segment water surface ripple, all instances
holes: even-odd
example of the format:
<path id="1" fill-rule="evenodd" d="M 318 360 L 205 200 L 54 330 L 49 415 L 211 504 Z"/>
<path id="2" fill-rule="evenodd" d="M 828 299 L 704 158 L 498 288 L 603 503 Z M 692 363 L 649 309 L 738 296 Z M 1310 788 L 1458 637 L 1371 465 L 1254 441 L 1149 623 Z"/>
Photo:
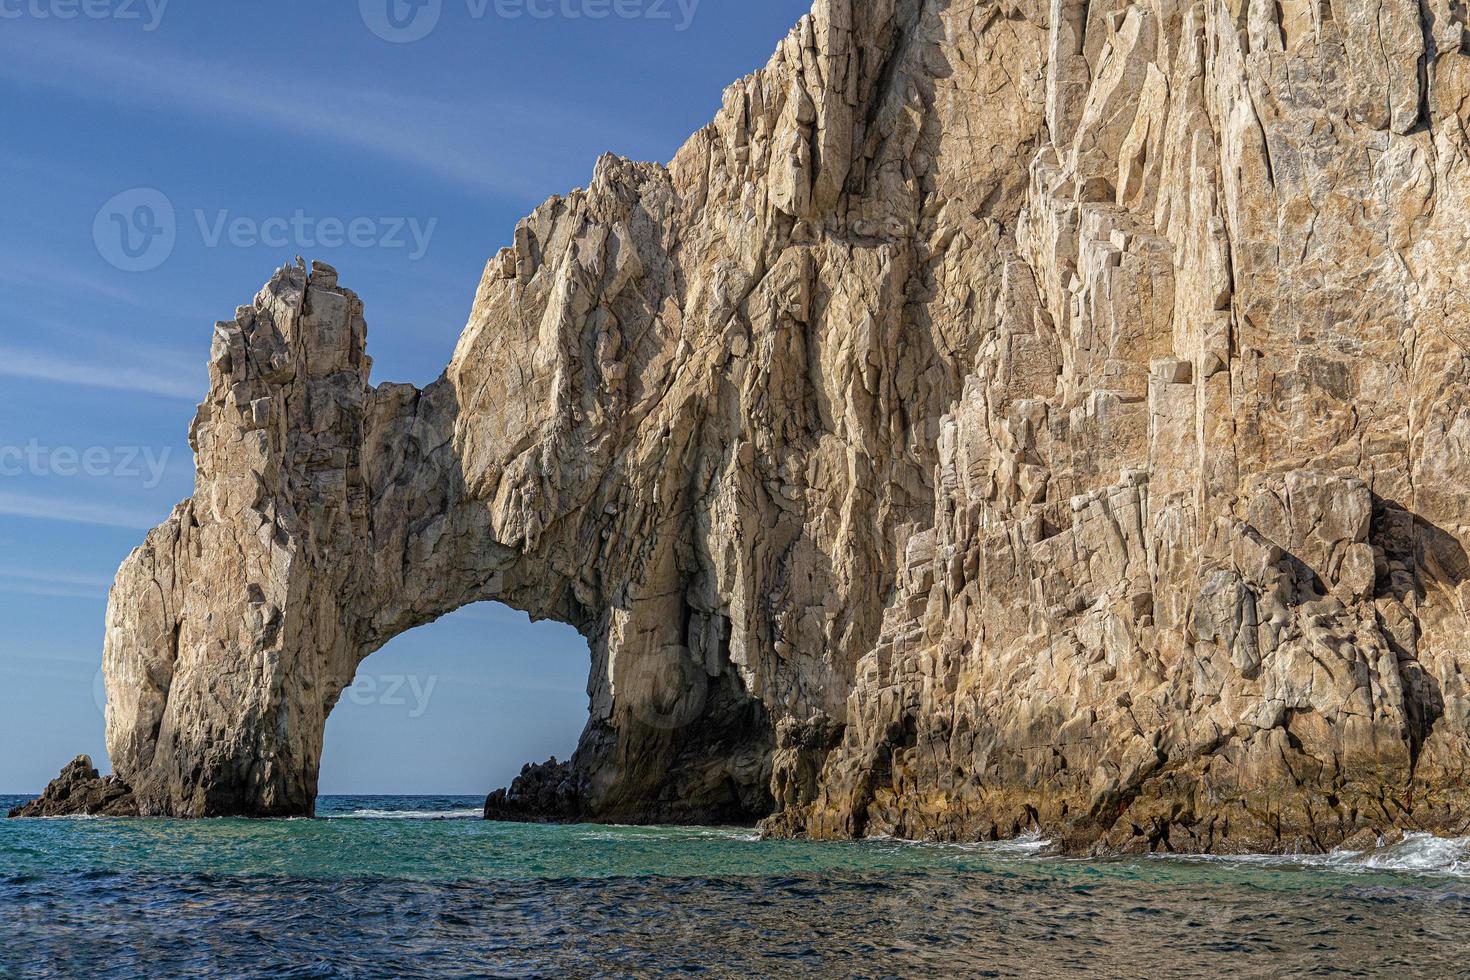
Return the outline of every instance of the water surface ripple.
<path id="1" fill-rule="evenodd" d="M 0 827 L 0 976 L 592 976 L 835 977 L 997 976 L 1212 977 L 1470 975 L 1470 857 L 1465 842 L 1418 838 L 1372 854 L 1305 858 L 1066 860 L 1039 856 L 1037 842 L 966 846 L 760 842 L 750 831 L 712 828 L 548 827 L 490 824 L 474 819 L 476 801 L 457 798 L 338 798 L 324 801 L 319 821 L 9 821 Z"/>

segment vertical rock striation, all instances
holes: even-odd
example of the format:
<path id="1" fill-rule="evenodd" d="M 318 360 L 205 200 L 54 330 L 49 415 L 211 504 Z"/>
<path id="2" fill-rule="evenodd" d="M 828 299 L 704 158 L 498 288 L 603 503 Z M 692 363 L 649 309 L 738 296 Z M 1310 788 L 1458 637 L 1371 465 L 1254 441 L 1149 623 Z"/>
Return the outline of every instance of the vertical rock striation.
<path id="1" fill-rule="evenodd" d="M 1044 51 L 1031 151 L 1016 155 L 1027 186 L 988 201 L 1001 256 L 968 285 L 998 298 L 994 310 L 967 321 L 980 345 L 961 390 L 939 424 L 932 527 L 910 538 L 877 645 L 858 664 L 840 745 L 823 755 L 817 789 L 788 795 L 772 829 L 818 835 L 1003 836 L 1037 825 L 1075 848 L 1217 851 L 1331 847 L 1357 834 L 1407 826 L 1459 834 L 1470 821 L 1464 790 L 1467 483 L 1465 302 L 1451 282 L 1462 269 L 1467 204 L 1465 7 L 1456 2 L 1060 2 L 1038 5 L 928 5 L 950 64 L 991 62 L 1009 51 Z M 1018 132 L 992 115 L 962 133 L 991 146 Z M 945 101 L 934 102 L 940 131 L 954 131 Z"/>
<path id="2" fill-rule="evenodd" d="M 591 646 L 590 721 L 572 761 L 531 770 L 487 806 L 492 815 L 630 820 L 756 819 L 776 834 L 974 838 L 1039 827 L 1075 848 L 1226 850 L 1322 848 L 1387 828 L 1464 829 L 1470 725 L 1463 640 L 1470 597 L 1470 308 L 1462 287 L 1470 222 L 1470 70 L 1462 0 L 981 0 L 820 0 L 763 70 L 729 88 L 721 114 L 665 167 L 604 157 L 589 187 L 542 205 L 488 265 L 454 361 L 434 386 L 370 385 L 361 303 L 326 266 L 283 268 L 253 303 L 216 329 L 210 392 L 194 427 L 198 490 L 125 564 L 111 598 L 106 656 L 111 757 L 145 814 L 310 813 L 326 716 L 364 658 L 396 635 L 471 602 L 492 599 L 580 628 Z"/>

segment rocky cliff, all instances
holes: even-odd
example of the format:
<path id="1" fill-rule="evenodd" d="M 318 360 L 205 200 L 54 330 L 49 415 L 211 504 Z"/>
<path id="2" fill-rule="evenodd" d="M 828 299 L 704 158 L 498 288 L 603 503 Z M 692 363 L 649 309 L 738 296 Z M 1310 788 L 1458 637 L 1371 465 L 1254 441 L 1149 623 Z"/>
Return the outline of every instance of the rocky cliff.
<path id="1" fill-rule="evenodd" d="M 1464 0 L 820 0 L 763 70 L 728 89 L 722 113 L 665 167 L 604 157 L 588 188 L 545 203 L 488 265 L 454 362 L 434 386 L 370 385 L 362 304 L 326 266 L 286 268 L 215 334 L 209 395 L 193 428 L 198 492 L 126 562 L 111 597 L 106 652 L 111 757 L 145 814 L 310 813 L 326 717 L 361 661 L 394 636 L 470 602 L 491 599 L 580 628 L 591 646 L 590 721 L 571 764 L 535 768 L 491 801 L 492 814 L 620 820 L 755 820 L 779 834 L 977 838 L 1038 828 L 1075 849 L 1313 849 L 1396 827 L 1458 832 L 1470 821 L 1466 627 L 1470 536 L 1470 265 L 1470 76 Z"/>

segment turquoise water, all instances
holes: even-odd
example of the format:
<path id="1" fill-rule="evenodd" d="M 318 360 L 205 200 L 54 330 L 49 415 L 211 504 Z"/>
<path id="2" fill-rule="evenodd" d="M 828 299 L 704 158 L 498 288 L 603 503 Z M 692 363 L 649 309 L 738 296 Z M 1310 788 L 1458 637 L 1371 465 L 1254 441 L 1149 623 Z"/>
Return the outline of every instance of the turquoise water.
<path id="1" fill-rule="evenodd" d="M 1147 976 L 1470 975 L 1470 842 L 1419 838 L 1371 854 L 1292 859 L 1079 861 L 1044 857 L 1040 841 L 968 846 L 760 841 L 749 829 L 512 826 L 478 821 L 479 800 L 467 798 L 324 798 L 317 821 L 198 821 L 47 820 L 0 822 L 0 975 L 51 976 L 754 976 Z"/>

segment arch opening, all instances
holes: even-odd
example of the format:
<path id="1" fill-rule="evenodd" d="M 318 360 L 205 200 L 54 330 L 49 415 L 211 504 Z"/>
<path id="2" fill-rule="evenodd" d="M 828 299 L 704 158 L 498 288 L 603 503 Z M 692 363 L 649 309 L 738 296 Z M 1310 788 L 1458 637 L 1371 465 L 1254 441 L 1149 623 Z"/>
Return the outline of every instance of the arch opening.
<path id="1" fill-rule="evenodd" d="M 318 796 L 483 797 L 488 788 L 509 785 L 528 760 L 570 759 L 588 719 L 588 643 L 574 628 L 554 622 L 533 623 L 527 615 L 498 603 L 483 601 L 402 634 L 363 661 L 327 719 L 318 784 Z"/>

